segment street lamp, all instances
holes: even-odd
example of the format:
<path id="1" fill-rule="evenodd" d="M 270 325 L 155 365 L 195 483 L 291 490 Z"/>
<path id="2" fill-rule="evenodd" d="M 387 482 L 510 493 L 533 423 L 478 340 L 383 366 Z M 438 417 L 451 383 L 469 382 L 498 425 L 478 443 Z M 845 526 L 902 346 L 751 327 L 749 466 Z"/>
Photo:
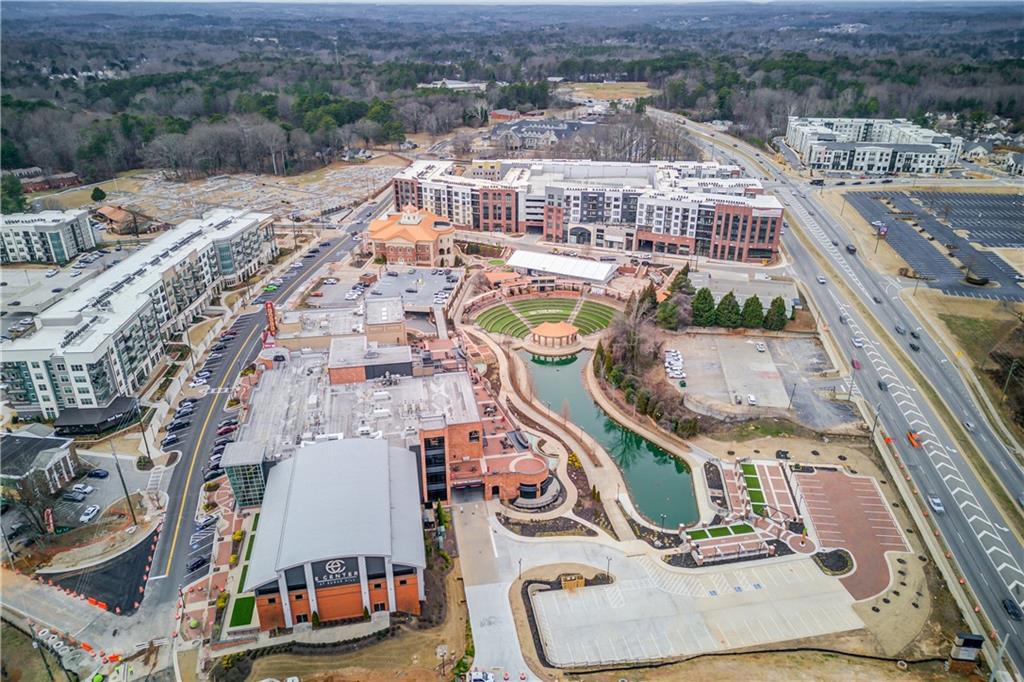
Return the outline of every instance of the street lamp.
<path id="1" fill-rule="evenodd" d="M 667 517 L 668 516 L 664 513 L 660 513 L 661 525 L 661 529 L 664 533 L 665 524 L 665 521 Z"/>

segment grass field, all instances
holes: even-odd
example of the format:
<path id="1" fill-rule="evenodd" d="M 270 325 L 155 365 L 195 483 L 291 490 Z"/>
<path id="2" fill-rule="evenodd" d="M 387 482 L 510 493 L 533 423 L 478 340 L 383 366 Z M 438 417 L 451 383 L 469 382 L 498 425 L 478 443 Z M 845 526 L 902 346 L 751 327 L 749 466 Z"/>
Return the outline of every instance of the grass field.
<path id="1" fill-rule="evenodd" d="M 529 333 L 530 328 L 544 322 L 559 322 L 568 320 L 577 327 L 582 335 L 592 334 L 607 327 L 616 313 L 615 309 L 605 305 L 589 301 L 584 302 L 573 319 L 573 312 L 577 303 L 575 299 L 559 298 L 518 300 L 510 304 L 501 304 L 488 309 L 476 318 L 476 324 L 488 332 L 511 335 L 521 338 Z M 523 323 L 524 318 L 529 325 Z"/>
<path id="2" fill-rule="evenodd" d="M 237 597 L 234 602 L 230 619 L 229 626 L 233 627 L 251 624 L 255 605 L 255 596 L 247 596 L 245 597 Z"/>
<path id="3" fill-rule="evenodd" d="M 976 367 L 982 368 L 989 362 L 988 353 L 1005 334 L 1016 325 L 1016 321 L 1003 319 L 986 319 L 940 313 L 939 317 L 950 330 L 960 345 Z"/>
<path id="4" fill-rule="evenodd" d="M 242 569 L 239 581 L 238 590 L 240 592 L 245 592 L 245 581 L 247 574 L 248 564 L 245 564 Z"/>
<path id="5" fill-rule="evenodd" d="M 617 82 L 613 83 L 573 83 L 569 85 L 575 94 L 586 97 L 603 100 L 628 99 L 634 99 L 658 94 L 660 91 L 650 88 L 646 82 Z"/>
<path id="6" fill-rule="evenodd" d="M 705 540 L 709 538 L 717 538 L 754 533 L 754 528 L 748 524 L 741 523 L 731 526 L 718 526 L 705 529 L 699 529 L 687 531 L 687 535 L 693 540 Z"/>

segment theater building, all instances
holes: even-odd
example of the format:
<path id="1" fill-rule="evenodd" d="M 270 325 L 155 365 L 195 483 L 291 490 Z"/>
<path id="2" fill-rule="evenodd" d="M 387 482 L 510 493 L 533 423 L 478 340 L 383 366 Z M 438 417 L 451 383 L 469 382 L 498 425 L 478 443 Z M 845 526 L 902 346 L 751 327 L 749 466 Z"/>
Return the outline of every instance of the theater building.
<path id="1" fill-rule="evenodd" d="M 423 571 L 426 566 L 419 502 L 420 498 L 416 456 L 408 450 L 390 445 L 385 440 L 347 439 L 321 442 L 302 447 L 294 456 L 270 467 L 247 583 L 254 586 L 260 630 L 287 628 L 312 621 L 314 611 L 320 623 L 359 617 L 366 613 L 401 611 L 418 615 L 425 596 Z"/>

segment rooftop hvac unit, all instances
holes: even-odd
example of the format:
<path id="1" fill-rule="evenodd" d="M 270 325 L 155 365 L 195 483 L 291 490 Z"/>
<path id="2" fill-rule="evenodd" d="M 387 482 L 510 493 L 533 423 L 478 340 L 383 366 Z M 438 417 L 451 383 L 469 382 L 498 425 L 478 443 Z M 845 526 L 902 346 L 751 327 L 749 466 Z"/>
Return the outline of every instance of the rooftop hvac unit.
<path id="1" fill-rule="evenodd" d="M 387 391 L 377 390 L 379 391 L 373 391 L 372 396 L 374 401 L 385 401 L 391 399 L 391 394 Z"/>
<path id="2" fill-rule="evenodd" d="M 368 436 L 371 434 L 371 430 L 369 426 L 365 424 L 361 424 L 358 428 L 357 432 L 359 436 Z"/>
<path id="3" fill-rule="evenodd" d="M 378 407 L 373 409 L 372 414 L 374 418 L 391 417 L 391 409 L 387 408 Z"/>

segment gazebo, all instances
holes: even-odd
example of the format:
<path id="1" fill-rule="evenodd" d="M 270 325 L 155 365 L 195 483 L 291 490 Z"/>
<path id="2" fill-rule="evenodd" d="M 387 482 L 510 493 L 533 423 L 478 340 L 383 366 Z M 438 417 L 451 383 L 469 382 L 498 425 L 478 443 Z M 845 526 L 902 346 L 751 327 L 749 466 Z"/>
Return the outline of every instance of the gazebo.
<path id="1" fill-rule="evenodd" d="M 572 345 L 579 340 L 579 332 L 578 328 L 567 322 L 543 322 L 532 329 L 532 340 L 535 344 L 546 347 L 560 347 Z"/>

